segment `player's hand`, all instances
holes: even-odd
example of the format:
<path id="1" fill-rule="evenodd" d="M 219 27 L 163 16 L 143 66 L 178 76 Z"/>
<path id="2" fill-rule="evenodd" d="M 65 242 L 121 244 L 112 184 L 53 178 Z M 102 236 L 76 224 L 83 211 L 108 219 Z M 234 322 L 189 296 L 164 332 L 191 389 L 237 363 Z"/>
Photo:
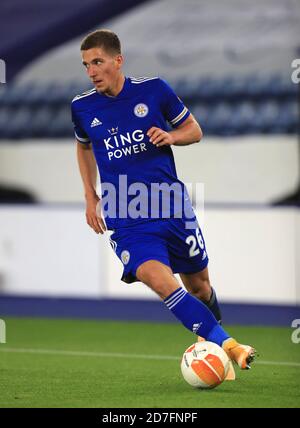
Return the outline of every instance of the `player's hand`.
<path id="1" fill-rule="evenodd" d="M 147 135 L 149 138 L 151 143 L 154 145 L 158 147 L 165 146 L 169 146 L 175 143 L 173 136 L 172 135 L 172 134 L 157 127 L 152 127 L 147 131 Z"/>
<path id="2" fill-rule="evenodd" d="M 87 197 L 86 200 L 86 220 L 88 225 L 98 234 L 103 234 L 106 230 L 105 222 L 104 222 L 101 211 L 101 201 L 99 197 L 97 196 L 93 196 L 91 197 Z"/>

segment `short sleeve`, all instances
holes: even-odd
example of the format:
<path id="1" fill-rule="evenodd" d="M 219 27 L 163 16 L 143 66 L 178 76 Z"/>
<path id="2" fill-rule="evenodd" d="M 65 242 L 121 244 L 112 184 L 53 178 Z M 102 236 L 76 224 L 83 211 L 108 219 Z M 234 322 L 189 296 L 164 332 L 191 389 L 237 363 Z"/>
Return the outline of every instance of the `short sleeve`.
<path id="1" fill-rule="evenodd" d="M 174 127 L 178 126 L 187 119 L 190 114 L 189 110 L 186 107 L 167 82 L 162 79 L 159 79 L 160 83 L 160 88 L 161 104 L 163 109 L 163 113 L 166 120 Z"/>
<path id="2" fill-rule="evenodd" d="M 74 132 L 76 140 L 83 144 L 90 144 L 90 140 L 89 138 L 80 125 L 80 124 L 79 120 L 77 116 L 76 110 L 73 103 L 71 104 L 72 120 L 74 128 Z"/>

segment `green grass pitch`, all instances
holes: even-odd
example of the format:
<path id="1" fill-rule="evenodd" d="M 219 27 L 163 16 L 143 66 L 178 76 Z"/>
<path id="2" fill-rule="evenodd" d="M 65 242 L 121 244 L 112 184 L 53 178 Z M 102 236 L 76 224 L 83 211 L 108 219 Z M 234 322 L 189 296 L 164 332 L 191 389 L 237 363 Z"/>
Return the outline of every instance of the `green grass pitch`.
<path id="1" fill-rule="evenodd" d="M 223 382 L 217 389 L 203 391 L 192 388 L 183 380 L 180 370 L 180 362 L 183 351 L 195 341 L 195 337 L 179 324 L 135 322 L 128 322 L 19 318 L 6 317 L 6 344 L 0 344 L 0 407 L 49 407 L 146 408 L 265 407 L 300 407 L 300 344 L 291 343 L 291 328 L 251 327 L 230 326 L 226 329 L 240 341 L 251 344 L 257 348 L 260 356 L 250 371 L 237 370 L 237 381 Z"/>

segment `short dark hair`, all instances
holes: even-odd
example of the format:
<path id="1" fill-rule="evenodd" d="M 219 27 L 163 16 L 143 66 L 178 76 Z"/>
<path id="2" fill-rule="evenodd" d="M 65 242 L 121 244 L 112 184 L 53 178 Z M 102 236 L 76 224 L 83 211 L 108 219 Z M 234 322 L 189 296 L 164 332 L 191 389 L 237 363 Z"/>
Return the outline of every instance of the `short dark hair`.
<path id="1" fill-rule="evenodd" d="M 86 50 L 97 47 L 103 48 L 107 53 L 117 54 L 121 54 L 121 45 L 120 41 L 118 37 L 115 33 L 110 30 L 104 29 L 100 29 L 102 30 L 97 30 L 87 35 L 83 40 L 80 47 L 81 50 Z"/>

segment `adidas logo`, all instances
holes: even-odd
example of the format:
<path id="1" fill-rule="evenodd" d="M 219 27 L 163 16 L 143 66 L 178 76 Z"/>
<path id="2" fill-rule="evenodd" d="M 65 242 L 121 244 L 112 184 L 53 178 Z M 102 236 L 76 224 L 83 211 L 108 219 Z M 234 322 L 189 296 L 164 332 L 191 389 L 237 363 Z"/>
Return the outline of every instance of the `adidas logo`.
<path id="1" fill-rule="evenodd" d="M 201 326 L 202 324 L 202 322 L 198 323 L 193 324 L 193 328 L 192 326 L 193 333 L 197 334 L 197 332 Z"/>
<path id="2" fill-rule="evenodd" d="M 97 126 L 102 125 L 102 122 L 100 121 L 95 117 L 91 123 L 91 125 L 89 126 L 93 127 Z"/>

